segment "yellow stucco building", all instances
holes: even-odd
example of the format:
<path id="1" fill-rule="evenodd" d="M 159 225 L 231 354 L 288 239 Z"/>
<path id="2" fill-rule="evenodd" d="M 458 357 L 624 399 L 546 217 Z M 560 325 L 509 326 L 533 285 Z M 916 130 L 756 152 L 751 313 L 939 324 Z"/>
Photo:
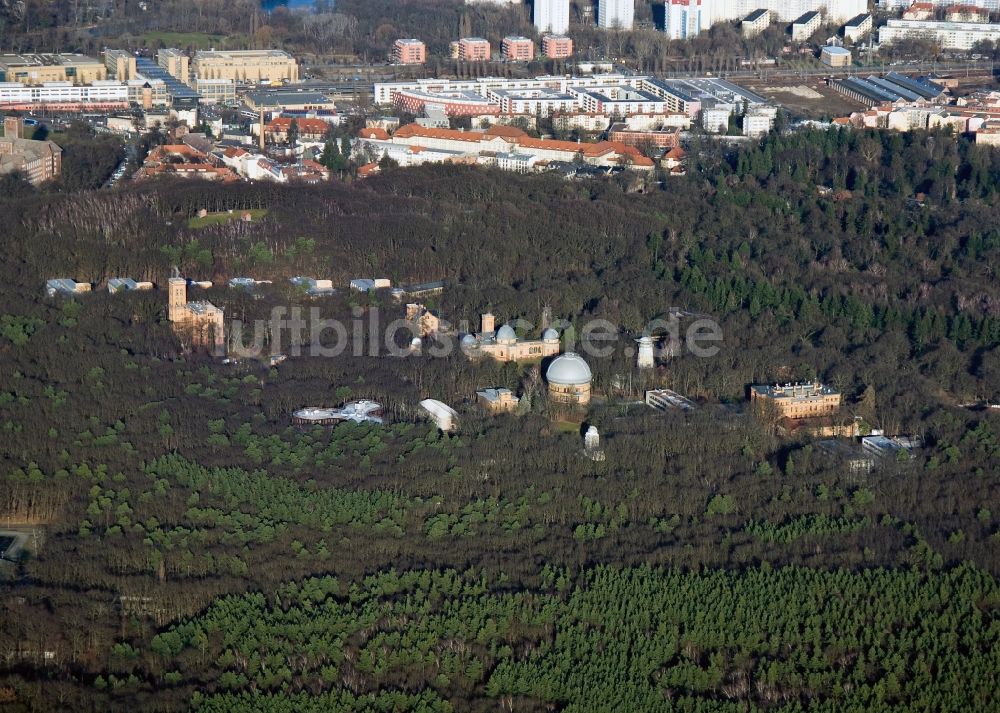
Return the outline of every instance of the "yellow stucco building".
<path id="1" fill-rule="evenodd" d="M 832 416 L 840 409 L 842 395 L 833 388 L 818 382 L 805 382 L 772 385 L 753 385 L 750 390 L 751 401 L 754 406 L 773 404 L 780 417 L 794 420 Z"/>
<path id="2" fill-rule="evenodd" d="M 211 349 L 220 354 L 225 347 L 224 328 L 224 311 L 207 301 L 188 302 L 186 292 L 186 279 L 174 276 L 168 280 L 168 318 L 175 332 L 182 341 L 191 346 Z"/>
<path id="3" fill-rule="evenodd" d="M 289 53 L 279 50 L 260 50 L 220 51 L 198 51 L 194 56 L 192 67 L 196 79 L 227 79 L 239 83 L 264 84 L 295 83 L 299 82 L 299 69 L 296 61 Z"/>
<path id="4" fill-rule="evenodd" d="M 495 328 L 495 315 L 487 313 L 481 316 L 481 333 L 466 335 L 462 341 L 462 346 L 470 356 L 485 355 L 502 362 L 536 360 L 558 354 L 560 350 L 559 333 L 553 329 L 545 329 L 541 339 L 531 340 L 518 338 L 513 328 L 508 325 L 503 325 L 499 329 Z"/>
<path id="5" fill-rule="evenodd" d="M 81 54 L 61 53 L 59 54 L 0 54 L 0 82 L 17 82 L 27 85 L 40 85 L 47 82 L 71 82 L 76 85 L 84 85 L 107 79 L 107 69 L 104 63 L 97 59 Z"/>

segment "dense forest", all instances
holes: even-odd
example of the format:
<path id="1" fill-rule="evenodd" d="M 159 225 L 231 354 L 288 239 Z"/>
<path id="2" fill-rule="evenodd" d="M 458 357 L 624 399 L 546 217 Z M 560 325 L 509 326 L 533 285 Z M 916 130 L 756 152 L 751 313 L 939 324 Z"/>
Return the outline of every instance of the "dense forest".
<path id="1" fill-rule="evenodd" d="M 0 265 L 0 527 L 32 534 L 17 562 L 0 562 L 0 699 L 7 710 L 279 711 L 342 710 L 986 711 L 999 705 L 993 679 L 999 664 L 1000 413 L 980 405 L 1000 399 L 1000 295 L 992 268 L 1000 257 L 1000 155 L 950 135 L 834 131 L 777 135 L 740 149 L 695 144 L 686 177 L 569 181 L 462 167 L 393 168 L 363 181 L 313 186 L 152 181 L 108 190 L 19 189 L 0 194 L 4 260 Z M 468 360 L 464 355 L 391 357 L 362 334 L 341 356 L 222 361 L 186 348 L 166 323 L 164 283 L 172 267 L 217 287 L 190 291 L 247 324 L 296 305 L 345 322 L 397 319 L 404 311 L 385 291 L 362 294 L 345 289 L 350 278 L 387 276 L 397 285 L 445 279 L 446 290 L 426 302 L 452 324 L 473 324 L 486 309 L 535 337 L 545 315 L 579 334 L 592 318 L 614 324 L 618 340 L 610 357 L 591 359 L 596 397 L 588 412 L 569 416 L 546 400 L 540 367 Z M 748 383 L 818 377 L 843 391 L 843 418 L 925 439 L 917 453 L 859 474 L 804 437 L 787 437 L 745 407 Z M 712 359 L 681 351 L 650 372 L 636 371 L 630 347 L 649 321 L 674 315 L 715 319 L 725 336 Z M 387 425 L 291 426 L 291 412 L 304 405 L 335 406 L 359 397 L 383 403 Z M 516 414 L 488 417 L 475 404 L 474 391 L 506 385 L 524 398 Z M 660 413 L 636 403 L 651 386 L 672 387 L 698 403 L 692 412 Z M 422 398 L 438 398 L 459 409 L 459 431 L 445 435 L 418 413 Z M 42 284 L 54 276 L 94 282 L 96 292 L 71 299 L 46 297 Z M 311 300 L 286 280 L 299 273 L 333 280 L 338 293 Z M 103 282 L 120 275 L 157 282 L 154 291 L 109 295 Z M 582 457 L 581 422 L 601 430 L 604 461 Z M 258 220 L 198 222 L 199 209 L 255 211 Z M 252 293 L 223 287 L 228 277 L 273 280 Z"/>

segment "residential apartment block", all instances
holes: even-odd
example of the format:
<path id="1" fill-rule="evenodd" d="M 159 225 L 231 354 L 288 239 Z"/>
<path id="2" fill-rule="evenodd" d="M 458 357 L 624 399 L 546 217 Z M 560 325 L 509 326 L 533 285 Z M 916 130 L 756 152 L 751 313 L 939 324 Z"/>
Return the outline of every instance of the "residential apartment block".
<path id="1" fill-rule="evenodd" d="M 890 19 L 885 26 L 879 28 L 878 35 L 879 43 L 890 44 L 899 40 L 918 39 L 931 39 L 944 49 L 970 50 L 977 42 L 986 40 L 992 42 L 1000 41 L 1000 24 L 965 23 L 926 21 L 915 21 L 896 19 Z"/>
<path id="2" fill-rule="evenodd" d="M 609 29 L 632 30 L 634 22 L 635 0 L 599 0 L 598 9 L 598 26 L 603 29 Z"/>
<path id="3" fill-rule="evenodd" d="M 545 35 L 542 39 L 542 54 L 546 57 L 552 59 L 558 59 L 570 57 L 573 52 L 573 42 L 569 37 L 562 35 Z"/>
<path id="4" fill-rule="evenodd" d="M 533 9 L 533 23 L 539 32 L 547 32 L 559 35 L 567 33 L 569 26 L 569 0 L 534 0 Z"/>
<path id="5" fill-rule="evenodd" d="M 503 39 L 501 48 L 502 58 L 507 61 L 524 62 L 534 60 L 535 48 L 534 41 L 528 38 L 521 36 L 508 36 Z"/>
<path id="6" fill-rule="evenodd" d="M 426 60 L 426 45 L 421 41 L 417 39 L 397 39 L 394 44 L 393 48 L 392 57 L 393 62 L 397 64 L 423 64 Z"/>
<path id="7" fill-rule="evenodd" d="M 799 42 L 803 42 L 807 40 L 821 27 L 822 21 L 822 17 L 817 11 L 811 11 L 805 13 L 793 21 L 791 25 L 791 37 L 793 41 Z"/>
<path id="8" fill-rule="evenodd" d="M 458 59 L 461 61 L 489 61 L 491 58 L 491 47 L 489 43 L 486 39 L 473 37 L 471 38 L 463 38 L 458 41 Z"/>
<path id="9" fill-rule="evenodd" d="M 751 37 L 761 34 L 771 23 L 771 11 L 764 9 L 757 9 L 745 17 L 741 22 L 740 28 L 742 36 Z"/>
<path id="10" fill-rule="evenodd" d="M 868 13 L 864 13 L 854 17 L 846 22 L 843 29 L 844 39 L 849 42 L 856 43 L 873 30 L 873 20 L 872 15 Z"/>

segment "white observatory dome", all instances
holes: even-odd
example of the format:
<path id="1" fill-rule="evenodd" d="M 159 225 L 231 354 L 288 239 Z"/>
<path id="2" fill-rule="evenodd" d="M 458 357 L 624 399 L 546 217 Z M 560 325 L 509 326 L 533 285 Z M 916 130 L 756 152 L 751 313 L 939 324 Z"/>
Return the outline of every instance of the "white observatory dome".
<path id="1" fill-rule="evenodd" d="M 558 331 L 552 328 L 549 328 L 543 331 L 542 338 L 545 341 L 559 341 L 559 335 Z"/>
<path id="2" fill-rule="evenodd" d="M 550 383 L 560 385 L 578 385 L 589 384 L 592 378 L 592 373 L 588 365 L 577 353 L 568 352 L 554 359 L 546 371 L 546 380 Z"/>
<path id="3" fill-rule="evenodd" d="M 508 342 L 514 342 L 518 339 L 513 328 L 508 325 L 503 325 L 497 331 L 495 337 L 496 341 L 501 343 Z"/>

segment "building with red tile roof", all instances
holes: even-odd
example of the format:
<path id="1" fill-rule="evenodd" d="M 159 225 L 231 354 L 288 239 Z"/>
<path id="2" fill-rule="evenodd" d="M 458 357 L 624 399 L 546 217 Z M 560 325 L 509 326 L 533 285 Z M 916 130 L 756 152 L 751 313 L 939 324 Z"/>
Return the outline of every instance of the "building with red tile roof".
<path id="1" fill-rule="evenodd" d="M 578 159 L 595 166 L 626 166 L 641 170 L 651 170 L 656 164 L 634 147 L 618 142 L 604 141 L 597 143 L 589 143 L 532 138 L 518 128 L 496 126 L 486 131 L 469 131 L 424 127 L 414 123 L 399 128 L 388 140 L 365 139 L 364 130 L 359 137 L 359 144 L 377 154 L 389 155 L 398 160 L 420 149 L 430 149 L 445 155 L 476 157 L 493 164 L 497 154 L 516 154 L 533 156 L 537 161 L 552 161 L 571 162 Z M 409 150 L 404 153 L 399 150 L 404 147 Z"/>

